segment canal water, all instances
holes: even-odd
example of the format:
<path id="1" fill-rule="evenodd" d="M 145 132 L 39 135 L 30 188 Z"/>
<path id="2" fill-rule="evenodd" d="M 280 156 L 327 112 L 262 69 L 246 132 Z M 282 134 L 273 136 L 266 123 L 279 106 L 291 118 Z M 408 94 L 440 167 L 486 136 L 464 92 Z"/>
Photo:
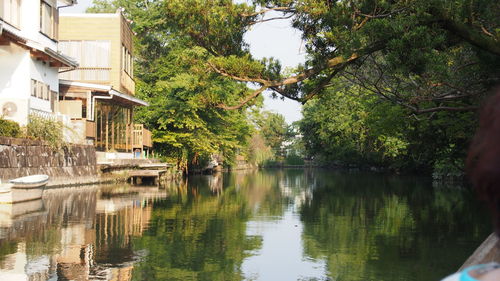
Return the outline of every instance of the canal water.
<path id="1" fill-rule="evenodd" d="M 363 173 L 349 173 L 315 170 L 270 170 L 190 177 L 187 181 L 171 184 L 161 189 L 150 187 L 105 186 L 51 189 L 45 191 L 43 199 L 15 205 L 0 205 L 0 280 L 280 280 L 402 280 L 439 280 L 457 269 L 491 231 L 490 220 L 470 190 L 443 186 L 434 188 L 428 179 Z"/>

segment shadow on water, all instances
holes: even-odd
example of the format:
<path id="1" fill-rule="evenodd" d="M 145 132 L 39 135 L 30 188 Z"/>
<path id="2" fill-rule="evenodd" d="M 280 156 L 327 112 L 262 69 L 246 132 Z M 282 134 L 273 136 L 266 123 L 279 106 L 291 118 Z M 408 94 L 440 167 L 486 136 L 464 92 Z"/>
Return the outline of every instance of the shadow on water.
<path id="1" fill-rule="evenodd" d="M 22 278 L 30 280 L 289 280 L 438 280 L 458 268 L 474 249 L 489 233 L 489 221 L 469 190 L 459 189 L 433 188 L 429 180 L 361 173 L 342 173 L 313 170 L 270 170 L 240 172 L 190 177 L 186 182 L 174 183 L 161 189 L 152 187 L 106 186 L 47 190 L 40 201 L 15 209 L 0 209 L 0 278 Z"/>

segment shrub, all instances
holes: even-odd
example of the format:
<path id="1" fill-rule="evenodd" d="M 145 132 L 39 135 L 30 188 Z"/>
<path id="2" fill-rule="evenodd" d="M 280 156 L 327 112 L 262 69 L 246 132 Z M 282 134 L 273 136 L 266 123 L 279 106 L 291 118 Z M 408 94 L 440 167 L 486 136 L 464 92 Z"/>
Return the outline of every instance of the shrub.
<path id="1" fill-rule="evenodd" d="M 21 133 L 21 129 L 18 123 L 15 122 L 10 120 L 6 120 L 1 117 L 0 118 L 0 136 L 13 137 L 19 137 Z"/>
<path id="2" fill-rule="evenodd" d="M 30 115 L 28 124 L 26 128 L 26 136 L 29 138 L 45 141 L 48 145 L 54 149 L 58 150 L 62 148 L 66 145 L 64 141 L 63 130 L 64 125 L 61 122 L 45 118 L 35 115 Z"/>
<path id="3" fill-rule="evenodd" d="M 458 182 L 463 181 L 465 176 L 464 167 L 464 161 L 461 159 L 439 159 L 435 161 L 433 167 L 433 171 L 432 176 L 435 181 L 450 182 Z"/>
<path id="4" fill-rule="evenodd" d="M 282 167 L 284 162 L 280 161 L 269 159 L 270 160 L 266 160 L 262 165 L 262 167 L 273 167 L 271 168 L 278 167 Z"/>
<path id="5" fill-rule="evenodd" d="M 304 165 L 304 161 L 303 158 L 295 154 L 291 154 L 286 157 L 285 162 L 288 165 Z"/>

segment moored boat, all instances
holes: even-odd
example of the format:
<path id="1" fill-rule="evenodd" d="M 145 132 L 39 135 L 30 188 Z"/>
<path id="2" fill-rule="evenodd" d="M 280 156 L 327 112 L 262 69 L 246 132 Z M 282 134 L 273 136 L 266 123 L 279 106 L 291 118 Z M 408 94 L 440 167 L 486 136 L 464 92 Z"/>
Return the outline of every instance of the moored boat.
<path id="1" fill-rule="evenodd" d="M 43 175 L 39 174 L 41 175 L 35 175 L 22 177 L 10 180 L 9 183 L 10 183 L 14 184 L 13 188 L 29 189 L 34 188 L 38 188 L 42 187 L 42 188 L 48 183 L 49 177 L 48 175 Z"/>
<path id="2" fill-rule="evenodd" d="M 49 178 L 47 175 L 31 175 L 33 176 L 28 176 L 14 179 L 5 184 L 0 184 L 0 203 L 12 203 L 23 202 L 42 198 L 43 191 L 45 186 L 48 182 Z"/>

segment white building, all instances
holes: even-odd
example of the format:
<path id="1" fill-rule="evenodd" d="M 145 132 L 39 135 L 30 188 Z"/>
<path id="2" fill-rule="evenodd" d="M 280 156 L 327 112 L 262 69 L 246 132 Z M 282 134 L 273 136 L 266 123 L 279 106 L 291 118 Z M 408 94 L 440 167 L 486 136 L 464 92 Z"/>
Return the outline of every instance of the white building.
<path id="1" fill-rule="evenodd" d="M 28 116 L 32 113 L 44 115 L 49 115 L 57 110 L 59 87 L 58 73 L 60 67 L 76 67 L 77 63 L 70 58 L 58 52 L 58 33 L 59 9 L 76 4 L 76 0 L 0 0 L 0 114 L 3 118 L 13 120 L 22 125 L 26 125 L 28 121 Z"/>

